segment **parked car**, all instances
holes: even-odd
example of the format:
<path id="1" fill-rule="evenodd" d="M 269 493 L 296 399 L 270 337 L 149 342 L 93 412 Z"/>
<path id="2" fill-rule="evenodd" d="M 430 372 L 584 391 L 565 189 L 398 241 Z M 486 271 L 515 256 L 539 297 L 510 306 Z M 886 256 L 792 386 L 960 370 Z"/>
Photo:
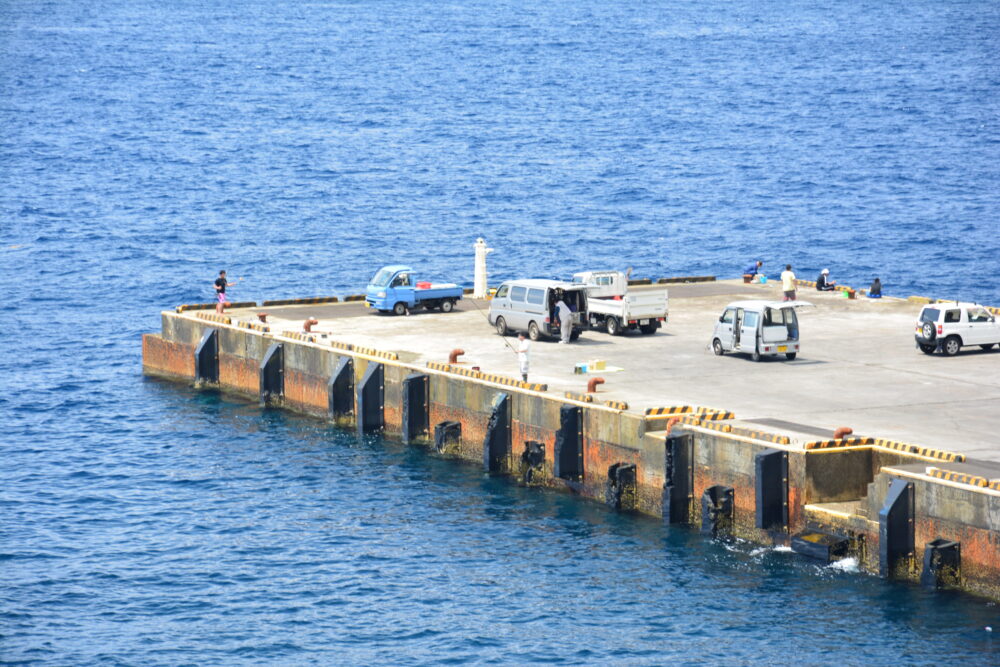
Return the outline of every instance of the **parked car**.
<path id="1" fill-rule="evenodd" d="M 375 274 L 366 289 L 366 305 L 381 312 L 390 312 L 401 316 L 409 310 L 421 307 L 429 309 L 440 308 L 443 313 L 452 312 L 455 303 L 463 297 L 463 288 L 453 283 L 436 284 L 417 280 L 416 275 L 411 267 L 399 265 L 391 265 L 382 268 Z"/>
<path id="2" fill-rule="evenodd" d="M 715 325 L 712 340 L 712 348 L 716 355 L 732 352 L 748 353 L 754 361 L 758 361 L 764 356 L 775 356 L 782 354 L 789 360 L 795 359 L 800 349 L 800 336 L 796 308 L 813 305 L 803 301 L 778 301 L 748 300 L 729 303 Z"/>
<path id="3" fill-rule="evenodd" d="M 661 325 L 667 321 L 669 304 L 667 290 L 663 289 L 629 292 L 627 279 L 624 273 L 616 271 L 590 271 L 573 274 L 573 283 L 586 285 L 588 289 L 588 322 L 591 328 L 602 329 L 613 335 L 619 335 L 628 330 L 639 330 L 644 334 L 653 334 Z"/>
<path id="4" fill-rule="evenodd" d="M 916 323 L 915 339 L 917 347 L 926 354 L 932 354 L 938 350 L 949 356 L 955 356 L 963 346 L 978 345 L 987 351 L 1000 342 L 1000 325 L 993 314 L 983 306 L 977 304 L 956 302 L 928 304 L 922 308 Z"/>
<path id="5" fill-rule="evenodd" d="M 538 340 L 543 337 L 560 337 L 560 328 L 557 321 L 555 305 L 560 294 L 573 312 L 573 324 L 571 340 L 577 340 L 587 322 L 588 302 L 585 286 L 551 280 L 533 279 L 509 281 L 501 283 L 491 301 L 488 316 L 489 321 L 501 336 L 510 332 L 525 331 L 531 340 Z"/>

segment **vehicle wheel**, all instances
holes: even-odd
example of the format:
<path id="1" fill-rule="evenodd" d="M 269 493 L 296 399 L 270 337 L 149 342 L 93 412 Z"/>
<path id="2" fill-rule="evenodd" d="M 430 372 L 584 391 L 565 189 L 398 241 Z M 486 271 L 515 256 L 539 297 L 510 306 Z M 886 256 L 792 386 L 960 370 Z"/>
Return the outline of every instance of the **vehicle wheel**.
<path id="1" fill-rule="evenodd" d="M 397 302 L 393 307 L 392 311 L 394 315 L 401 316 L 406 313 L 406 304 L 402 302 Z"/>
<path id="2" fill-rule="evenodd" d="M 606 319 L 605 326 L 607 333 L 611 335 L 619 335 L 622 330 L 619 321 L 616 317 L 611 316 Z"/>
<path id="3" fill-rule="evenodd" d="M 713 340 L 712 347 L 713 351 L 716 356 L 721 356 L 725 353 L 720 340 L 716 338 Z"/>
<path id="4" fill-rule="evenodd" d="M 794 360 L 797 356 L 797 353 L 793 352 L 789 353 L 786 353 L 786 359 L 790 361 Z"/>
<path id="5" fill-rule="evenodd" d="M 541 336 L 540 331 L 536 322 L 533 321 L 529 323 L 528 330 L 528 335 L 531 341 L 538 341 Z"/>
<path id="6" fill-rule="evenodd" d="M 755 362 L 759 362 L 761 360 L 761 356 L 758 350 L 755 349 L 752 353 L 751 355 L 751 359 Z"/>
<path id="7" fill-rule="evenodd" d="M 919 348 L 924 354 L 931 355 L 935 352 L 936 346 L 932 344 L 918 344 Z"/>
<path id="8" fill-rule="evenodd" d="M 982 344 L 984 345 L 980 345 L 980 348 L 984 350 L 991 350 L 994 346 L 994 344 Z"/>
<path id="9" fill-rule="evenodd" d="M 957 355 L 961 348 L 961 340 L 956 336 L 950 336 L 943 342 L 943 350 L 946 356 L 953 356 Z"/>
<path id="10" fill-rule="evenodd" d="M 508 328 L 505 321 L 503 317 L 498 317 L 495 323 L 496 330 L 499 335 L 504 336 L 508 333 Z"/>
<path id="11" fill-rule="evenodd" d="M 921 328 L 921 333 L 923 338 L 929 341 L 934 340 L 936 335 L 936 330 L 934 324 L 931 322 L 925 322 Z"/>
<path id="12" fill-rule="evenodd" d="M 642 334 L 647 335 L 654 334 L 658 327 L 654 324 L 649 324 L 647 325 L 641 325 L 640 330 Z"/>
<path id="13" fill-rule="evenodd" d="M 581 335 L 582 332 L 578 330 L 573 330 L 570 335 L 570 341 L 575 341 L 579 339 Z"/>
<path id="14" fill-rule="evenodd" d="M 443 313 L 447 313 L 451 312 L 454 308 L 454 301 L 450 300 L 445 300 L 441 302 L 440 308 Z"/>

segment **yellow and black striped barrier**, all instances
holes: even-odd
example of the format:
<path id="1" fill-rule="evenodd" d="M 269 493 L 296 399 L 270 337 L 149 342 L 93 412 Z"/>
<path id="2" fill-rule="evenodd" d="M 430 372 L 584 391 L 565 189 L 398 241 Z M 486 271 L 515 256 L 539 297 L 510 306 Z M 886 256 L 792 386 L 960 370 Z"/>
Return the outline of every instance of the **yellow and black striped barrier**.
<path id="1" fill-rule="evenodd" d="M 929 476 L 944 480 L 979 487 L 989 487 L 990 482 L 987 478 L 954 471 L 935 468 L 928 468 L 926 472 Z"/>
<path id="2" fill-rule="evenodd" d="M 174 309 L 177 313 L 181 313 L 189 311 L 200 310 L 209 310 L 214 309 L 217 305 L 217 303 L 207 303 L 203 304 L 186 304 L 178 306 Z M 257 306 L 256 302 L 248 301 L 250 302 L 233 302 L 225 304 L 227 308 L 242 308 L 255 307 Z"/>
<path id="3" fill-rule="evenodd" d="M 594 402 L 593 396 L 589 394 L 583 394 L 571 392 L 565 392 L 565 397 L 569 399 L 578 401 L 583 402 L 590 403 Z"/>
<path id="4" fill-rule="evenodd" d="M 301 341 L 310 343 L 315 342 L 315 335 L 307 334 L 303 332 L 295 331 L 286 331 L 281 334 L 285 337 L 290 338 Z"/>
<path id="5" fill-rule="evenodd" d="M 994 479 L 989 482 L 988 488 L 992 490 L 1000 491 L 1000 479 Z"/>
<path id="6" fill-rule="evenodd" d="M 340 341 L 330 340 L 329 344 L 331 347 L 346 351 L 353 351 L 354 347 L 353 344 L 341 342 Z"/>
<path id="7" fill-rule="evenodd" d="M 365 294 L 357 294 L 355 295 L 349 295 L 344 297 L 343 302 L 354 302 L 363 301 L 367 298 Z"/>
<path id="8" fill-rule="evenodd" d="M 873 443 L 875 446 L 891 450 L 925 457 L 953 462 L 963 462 L 967 459 L 964 454 L 935 449 L 887 439 L 875 439 Z"/>
<path id="9" fill-rule="evenodd" d="M 788 445 L 791 441 L 788 436 L 737 427 L 733 427 L 730 433 L 747 437 L 752 439 L 784 445 Z"/>
<path id="10" fill-rule="evenodd" d="M 498 384 L 515 387 L 531 391 L 537 391 L 542 392 L 547 391 L 547 384 L 530 383 L 500 375 L 485 373 L 469 368 L 457 366 L 442 362 L 428 361 L 426 367 L 436 370 L 473 378 Z"/>
<path id="11" fill-rule="evenodd" d="M 696 409 L 693 414 L 694 415 L 705 421 L 713 421 L 730 420 L 735 418 L 734 413 L 728 411 L 707 409 Z"/>
<path id="12" fill-rule="evenodd" d="M 261 323 L 249 321 L 240 321 L 237 326 L 244 328 L 264 333 L 269 333 L 270 329 L 267 325 Z"/>
<path id="13" fill-rule="evenodd" d="M 388 352 L 372 348 L 354 345 L 352 350 L 356 353 L 393 361 L 398 360 L 398 354 L 393 352 Z"/>
<path id="14" fill-rule="evenodd" d="M 213 313 L 208 313 L 200 311 L 195 313 L 196 317 L 206 320 L 228 325 L 232 323 L 231 317 L 212 312 Z"/>
<path id="15" fill-rule="evenodd" d="M 647 418 L 665 418 L 692 412 L 692 406 L 686 405 L 676 406 L 652 408 L 648 408 L 643 412 Z"/>
<path id="16" fill-rule="evenodd" d="M 689 424 L 716 431 L 726 433 L 731 433 L 732 429 L 731 425 L 727 424 L 708 422 L 701 420 L 699 415 L 693 414 L 683 414 L 678 417 L 679 423 Z"/>
<path id="17" fill-rule="evenodd" d="M 920 304 L 929 304 L 936 303 L 938 300 L 932 298 L 921 296 L 907 296 L 907 301 Z"/>
<path id="18" fill-rule="evenodd" d="M 870 437 L 848 437 L 846 438 L 807 442 L 804 446 L 805 450 L 851 447 L 869 445 L 873 444 L 874 439 Z"/>
<path id="19" fill-rule="evenodd" d="M 628 410 L 628 403 L 622 401 L 612 400 L 604 401 L 604 405 L 613 409 L 624 411 Z"/>
<path id="20" fill-rule="evenodd" d="M 289 305 L 335 303 L 339 302 L 338 297 L 329 296 L 329 297 L 296 298 L 292 299 L 287 299 L 269 300 L 262 302 L 261 306 L 278 306 Z"/>

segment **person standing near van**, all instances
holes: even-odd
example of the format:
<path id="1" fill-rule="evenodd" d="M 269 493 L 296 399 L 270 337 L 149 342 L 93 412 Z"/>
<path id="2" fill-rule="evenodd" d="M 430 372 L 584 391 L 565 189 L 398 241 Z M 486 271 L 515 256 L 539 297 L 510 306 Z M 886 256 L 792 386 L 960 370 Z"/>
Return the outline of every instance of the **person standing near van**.
<path id="1" fill-rule="evenodd" d="M 570 342 L 572 327 L 572 311 L 565 302 L 562 296 L 560 296 L 555 306 L 560 324 L 560 329 L 561 337 L 559 342 L 564 344 Z"/>
<path id="2" fill-rule="evenodd" d="M 518 345 L 516 350 L 519 364 L 519 369 L 524 382 L 528 382 L 530 348 L 530 344 L 523 332 L 518 334 Z"/>
<path id="3" fill-rule="evenodd" d="M 781 274 L 782 288 L 784 295 L 783 301 L 796 301 L 796 287 L 795 282 L 796 278 L 794 272 L 793 274 L 791 264 L 786 264 L 785 270 Z"/>

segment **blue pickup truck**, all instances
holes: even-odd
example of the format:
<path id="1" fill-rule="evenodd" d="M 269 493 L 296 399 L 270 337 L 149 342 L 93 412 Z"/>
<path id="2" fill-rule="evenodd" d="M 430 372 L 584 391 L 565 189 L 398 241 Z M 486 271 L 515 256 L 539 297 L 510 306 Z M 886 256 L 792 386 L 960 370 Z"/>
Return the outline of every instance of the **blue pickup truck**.
<path id="1" fill-rule="evenodd" d="M 416 280 L 416 275 L 411 267 L 400 265 L 390 265 L 380 269 L 372 279 L 366 289 L 366 305 L 381 312 L 391 312 L 397 315 L 405 314 L 409 310 L 422 307 L 432 310 L 439 307 L 445 313 L 453 311 L 456 302 L 463 297 L 463 288 L 455 284 L 435 284 Z"/>

